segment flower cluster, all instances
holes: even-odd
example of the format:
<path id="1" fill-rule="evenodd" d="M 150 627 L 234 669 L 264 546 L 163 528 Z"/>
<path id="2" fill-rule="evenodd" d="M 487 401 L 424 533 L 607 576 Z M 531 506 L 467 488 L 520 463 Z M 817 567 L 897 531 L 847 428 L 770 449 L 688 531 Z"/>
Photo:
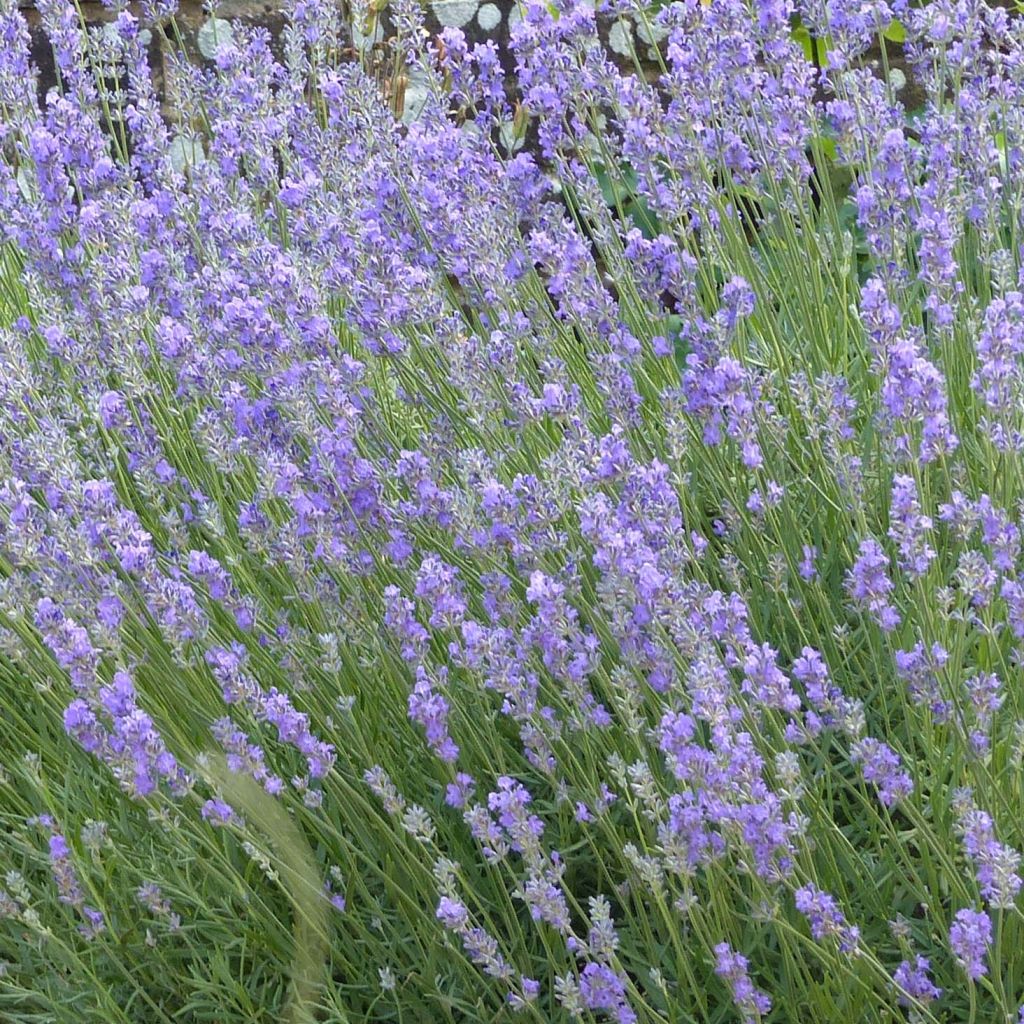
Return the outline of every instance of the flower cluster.
<path id="1" fill-rule="evenodd" d="M 1009 1019 L 1024 989 L 1019 920 L 1024 706 L 1014 682 L 1024 655 L 1024 298 L 1024 19 L 978 0 L 684 0 L 656 5 L 527 0 L 510 15 L 450 0 L 430 5 L 434 35 L 414 0 L 354 4 L 349 28 L 327 0 L 289 0 L 282 34 L 209 17 L 192 63 L 171 0 L 108 5 L 103 29 L 83 28 L 69 0 L 39 0 L 35 17 L 52 50 L 59 84 L 41 96 L 33 38 L 15 0 L 0 0 L 0 803 L 11 870 L 0 892 L 0 946 L 26 1017 L 62 1021 L 85 1005 L 130 1024 L 165 1010 L 231 1021 L 323 999 L 310 1013 L 358 1019 L 524 1018 L 662 1024 L 670 1020 L 832 1021 L 835 1006 L 924 1021 Z M 503 45 L 469 42 L 461 27 L 498 13 Z M 154 46 L 176 111 L 167 121 L 150 63 Z"/>

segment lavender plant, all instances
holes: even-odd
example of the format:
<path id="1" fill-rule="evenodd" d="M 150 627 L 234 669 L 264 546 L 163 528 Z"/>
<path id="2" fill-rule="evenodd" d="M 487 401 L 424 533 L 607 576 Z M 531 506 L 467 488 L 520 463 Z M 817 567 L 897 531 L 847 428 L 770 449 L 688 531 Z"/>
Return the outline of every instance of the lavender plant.
<path id="1" fill-rule="evenodd" d="M 213 62 L 195 67 L 177 53 L 172 3 L 109 4 L 110 27 L 88 31 L 64 0 L 37 3 L 61 79 L 40 106 L 27 29 L 14 0 L 0 0 L 0 694 L 0 864 L 0 1017 L 14 1021 L 559 1021 L 668 1022 L 1016 1021 L 1024 994 L 1021 908 L 1024 586 L 1021 571 L 1024 423 L 1024 27 L 1013 14 L 975 1 L 678 0 L 654 13 L 627 0 L 601 8 L 631 56 L 616 64 L 600 44 L 594 7 L 569 0 L 525 3 L 514 23 L 511 91 L 492 43 L 470 46 L 457 28 L 431 40 L 410 0 L 396 0 L 389 90 L 356 59 L 332 4 L 292 3 L 280 61 L 264 32 L 213 22 Z M 166 37 L 177 117 L 165 121 L 147 62 L 144 30 Z M 926 101 L 908 113 L 886 47 L 899 37 Z"/>

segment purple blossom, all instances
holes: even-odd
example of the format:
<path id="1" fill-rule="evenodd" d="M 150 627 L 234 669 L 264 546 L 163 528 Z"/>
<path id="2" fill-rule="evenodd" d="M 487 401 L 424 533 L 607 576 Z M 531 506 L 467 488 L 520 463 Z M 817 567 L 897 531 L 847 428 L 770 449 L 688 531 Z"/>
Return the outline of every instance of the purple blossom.
<path id="1" fill-rule="evenodd" d="M 964 850 L 974 863 L 982 896 L 994 907 L 1005 909 L 1013 907 L 1022 886 L 1022 880 L 1018 871 L 1021 861 L 1021 854 L 996 839 L 994 822 L 989 814 L 974 805 L 971 791 L 960 791 L 955 795 L 954 806 L 957 811 L 957 829 L 963 842 Z"/>
<path id="2" fill-rule="evenodd" d="M 993 673 L 982 672 L 968 678 L 963 682 L 967 697 L 975 718 L 975 729 L 971 735 L 972 745 L 978 753 L 987 752 L 989 745 L 989 732 L 992 727 L 994 716 L 1003 705 L 1002 683 L 998 676 Z"/>
<path id="3" fill-rule="evenodd" d="M 915 436 L 919 436 L 918 461 L 925 464 L 955 450 L 959 442 L 949 423 L 945 380 L 937 367 L 923 355 L 921 339 L 916 333 L 904 327 L 901 313 L 889 296 L 886 286 L 877 278 L 871 278 L 862 290 L 861 312 L 874 354 L 876 368 L 883 377 L 881 398 L 884 409 L 882 428 L 892 439 L 893 451 L 899 459 L 910 456 L 915 445 Z M 857 196 L 863 215 L 866 200 L 871 210 L 878 194 L 863 186 Z M 886 136 L 886 140 L 898 138 L 902 147 L 902 132 L 894 131 Z M 898 179 L 902 171 L 892 165 L 886 172 Z M 909 187 L 904 181 L 900 187 Z"/>
<path id="4" fill-rule="evenodd" d="M 80 911 L 85 920 L 78 928 L 78 932 L 89 942 L 106 930 L 104 914 L 98 909 L 88 906 L 83 906 Z"/>
<path id="5" fill-rule="evenodd" d="M 459 935 L 466 953 L 474 963 L 480 965 L 489 976 L 508 982 L 513 976 L 512 969 L 500 952 L 497 941 L 481 928 L 471 925 L 469 911 L 461 900 L 447 894 L 441 894 L 436 911 L 436 917 L 446 929 Z"/>
<path id="6" fill-rule="evenodd" d="M 638 1018 L 627 1002 L 624 980 L 608 965 L 591 962 L 587 964 L 580 975 L 580 995 L 583 1006 L 590 1010 L 603 1012 L 619 1024 L 634 1024 Z"/>
<path id="7" fill-rule="evenodd" d="M 937 641 L 928 650 L 919 640 L 912 649 L 896 651 L 894 657 L 897 676 L 906 683 L 909 695 L 915 704 L 928 706 L 937 722 L 946 722 L 950 717 L 952 706 L 942 695 L 939 674 L 948 660 L 949 654 Z"/>
<path id="8" fill-rule="evenodd" d="M 776 664 L 777 653 L 767 643 L 751 649 L 744 662 L 744 690 L 754 694 L 760 704 L 793 714 L 800 709 L 800 700 L 792 690 L 788 679 Z"/>
<path id="9" fill-rule="evenodd" d="M 184 781 L 184 776 L 175 759 L 166 746 L 151 717 L 138 706 L 136 690 L 128 672 L 120 671 L 114 674 L 110 683 L 99 690 L 99 704 L 110 718 L 111 730 L 106 743 L 108 760 L 129 789 L 143 797 L 153 791 L 162 777 L 179 787 Z"/>
<path id="10" fill-rule="evenodd" d="M 437 905 L 437 920 L 447 929 L 451 931 L 460 931 L 469 919 L 469 913 L 463 904 L 443 895 Z"/>
<path id="11" fill-rule="evenodd" d="M 473 927 L 460 930 L 463 946 L 471 960 L 482 967 L 487 975 L 507 983 L 515 975 L 508 962 L 500 952 L 497 941 L 482 928 Z"/>
<path id="12" fill-rule="evenodd" d="M 905 960 L 900 963 L 893 975 L 893 981 L 902 991 L 899 997 L 900 1005 L 909 1005 L 909 999 L 926 1004 L 939 998 L 943 991 L 932 982 L 930 975 L 930 960 L 918 954 L 912 962 Z"/>
<path id="13" fill-rule="evenodd" d="M 232 807 L 224 801 L 216 798 L 207 800 L 200 809 L 203 819 L 216 826 L 225 826 L 239 821 Z"/>
<path id="14" fill-rule="evenodd" d="M 558 931 L 567 934 L 571 927 L 570 911 L 561 882 L 564 867 L 557 853 L 552 853 L 548 861 L 531 865 L 530 872 L 525 882 L 517 894 L 526 904 L 534 921 L 544 921 Z"/>
<path id="15" fill-rule="evenodd" d="M 683 389 L 687 399 L 687 411 L 704 421 L 704 439 L 707 444 L 718 445 L 727 435 L 738 444 L 743 465 L 754 470 L 763 464 L 763 456 L 758 437 L 758 424 L 757 419 L 759 391 L 757 379 L 732 357 L 722 357 L 712 366 L 702 365 L 694 353 L 688 357 L 688 369 L 684 372 Z"/>
<path id="16" fill-rule="evenodd" d="M 272 686 L 255 705 L 257 716 L 275 727 L 280 741 L 292 745 L 305 756 L 310 775 L 314 778 L 323 778 L 329 773 L 335 762 L 336 756 L 333 745 L 320 740 L 311 732 L 309 715 L 296 710 L 289 696 Z"/>
<path id="17" fill-rule="evenodd" d="M 801 578 L 808 582 L 818 578 L 819 573 L 815 563 L 819 553 L 816 547 L 808 545 L 802 545 L 802 557 L 799 563 L 798 567 Z"/>
<path id="18" fill-rule="evenodd" d="M 385 609 L 384 622 L 402 644 L 402 656 L 406 661 L 413 663 L 422 658 L 429 640 L 429 633 L 415 618 L 415 606 L 412 601 L 402 596 L 398 588 L 392 585 L 384 589 Z"/>
<path id="19" fill-rule="evenodd" d="M 988 974 L 988 968 L 985 962 L 991 942 L 992 934 L 991 920 L 986 913 L 973 911 L 965 908 L 956 913 L 949 932 L 950 947 L 959 965 L 973 982 Z"/>
<path id="20" fill-rule="evenodd" d="M 1007 607 L 1007 622 L 1015 637 L 1019 639 L 1024 639 L 1024 588 L 1015 580 L 1008 579 L 1003 581 L 1000 594 Z"/>
<path id="21" fill-rule="evenodd" d="M 972 383 L 985 402 L 989 415 L 983 425 L 996 448 L 1005 451 L 1020 451 L 1024 443 L 1019 416 L 1024 389 L 1021 360 L 1024 350 L 1024 296 L 1018 291 L 1013 291 L 994 299 L 985 310 L 983 326 L 976 344 L 979 366 Z"/>
<path id="22" fill-rule="evenodd" d="M 814 707 L 827 713 L 838 711 L 837 701 L 841 696 L 841 691 L 832 684 L 828 668 L 819 652 L 810 647 L 806 646 L 802 648 L 800 657 L 793 662 L 792 669 L 793 676 L 804 685 L 808 702 Z"/>
<path id="23" fill-rule="evenodd" d="M 879 544 L 872 538 L 865 538 L 860 544 L 858 557 L 847 577 L 847 588 L 853 601 L 871 613 L 883 631 L 891 633 L 901 622 L 901 615 L 889 601 L 894 587 L 888 575 L 889 560 Z"/>
<path id="24" fill-rule="evenodd" d="M 519 1004 L 520 1000 L 524 1004 L 534 1003 L 540 994 L 540 981 L 525 976 L 521 976 L 521 996 L 515 996 L 511 992 L 509 996 L 510 1001 L 514 1009 L 520 1008 Z"/>
<path id="25" fill-rule="evenodd" d="M 723 942 L 714 947 L 716 958 L 715 973 L 729 985 L 734 1003 L 743 1016 L 744 1024 L 756 1024 L 772 1008 L 772 1001 L 769 996 L 755 987 L 748 974 L 749 960 L 744 956 L 734 951 L 728 943 Z"/>
<path id="26" fill-rule="evenodd" d="M 127 424 L 126 415 L 127 411 L 124 396 L 116 391 L 107 391 L 99 398 L 98 407 L 100 417 L 104 427 L 109 430 L 121 427 Z"/>
<path id="27" fill-rule="evenodd" d="M 170 903 L 163 897 L 159 886 L 155 883 L 146 883 L 136 889 L 136 897 L 142 905 L 155 914 L 170 914 Z"/>
<path id="28" fill-rule="evenodd" d="M 975 504 L 975 511 L 984 542 L 991 550 L 993 567 L 1004 573 L 1010 573 L 1014 570 L 1021 547 L 1020 532 L 1019 527 L 1005 511 L 995 505 L 987 494 L 983 494 Z"/>
<path id="29" fill-rule="evenodd" d="M 206 660 L 215 678 L 221 685 L 224 698 L 227 704 L 241 704 L 247 705 L 258 720 L 274 726 L 279 740 L 294 747 L 305 757 L 309 773 L 314 778 L 323 778 L 329 773 L 337 758 L 333 745 L 319 739 L 312 731 L 309 715 L 296 709 L 290 696 L 273 686 L 265 692 L 255 679 L 242 669 L 248 657 L 245 646 L 234 642 L 230 648 L 212 647 L 206 654 Z"/>
<path id="30" fill-rule="evenodd" d="M 416 597 L 425 603 L 430 610 L 429 619 L 430 625 L 436 627 L 453 627 L 458 625 L 464 616 L 467 608 L 461 585 L 457 577 L 457 569 L 443 562 L 435 556 L 431 555 L 424 559 L 417 574 Z"/>
<path id="31" fill-rule="evenodd" d="M 427 672 L 422 666 L 418 666 L 416 672 L 416 683 L 408 699 L 409 718 L 423 728 L 426 734 L 427 742 L 441 760 L 450 763 L 455 761 L 458 756 L 459 749 L 448 734 L 447 721 L 449 710 L 449 704 L 445 697 L 436 690 Z M 439 674 L 439 682 L 443 682 L 447 675 L 447 670 L 442 668 Z"/>
<path id="32" fill-rule="evenodd" d="M 539 841 L 545 828 L 540 817 L 527 810 L 532 798 L 523 785 L 510 777 L 502 776 L 497 779 L 498 789 L 488 795 L 488 807 L 507 836 L 512 849 L 528 859 L 536 860 L 539 855 Z"/>
<path id="33" fill-rule="evenodd" d="M 261 785 L 271 795 L 280 795 L 284 788 L 283 780 L 269 771 L 266 765 L 264 750 L 256 744 L 251 743 L 245 733 L 234 725 L 230 718 L 224 717 L 213 723 L 211 731 L 226 753 L 227 765 L 230 771 L 248 775 Z"/>
<path id="34" fill-rule="evenodd" d="M 171 933 L 180 931 L 181 923 L 180 916 L 172 910 L 171 901 L 165 897 L 156 883 L 149 882 L 138 887 L 135 894 L 137 901 L 151 913 L 164 921 Z"/>
<path id="35" fill-rule="evenodd" d="M 445 801 L 449 806 L 459 809 L 466 807 L 472 798 L 475 787 L 475 781 L 471 775 L 461 772 L 456 774 L 455 780 L 447 785 Z"/>
<path id="36" fill-rule="evenodd" d="M 216 601 L 222 601 L 230 594 L 233 588 L 230 577 L 217 560 L 205 552 L 193 550 L 188 553 L 188 570 L 205 584 L 211 598 Z"/>
<path id="37" fill-rule="evenodd" d="M 889 535 L 898 545 L 899 557 L 898 562 L 900 569 L 912 577 L 924 576 L 937 553 L 929 542 L 932 525 L 931 517 L 922 515 L 917 495 L 917 487 L 913 478 L 899 474 L 893 479 L 890 513 Z"/>
<path id="38" fill-rule="evenodd" d="M 886 807 L 891 807 L 912 794 L 914 787 L 910 776 L 902 767 L 902 763 L 898 755 L 885 743 L 872 737 L 864 737 L 851 746 L 851 756 L 853 761 L 860 764 L 863 777 L 877 788 L 879 798 Z"/>
<path id="39" fill-rule="evenodd" d="M 858 928 L 848 924 L 843 913 L 834 897 L 818 888 L 812 882 L 795 891 L 795 898 L 796 907 L 808 920 L 812 936 L 818 941 L 831 936 L 837 939 L 840 952 L 851 952 L 858 946 L 860 934 Z"/>
<path id="40" fill-rule="evenodd" d="M 40 818 L 38 823 L 51 832 L 48 841 L 50 868 L 60 902 L 74 908 L 84 920 L 78 929 L 85 939 L 91 940 L 105 930 L 105 920 L 102 912 L 86 904 L 82 883 L 74 862 L 71 848 L 63 834 L 54 830 L 49 818 Z"/>
<path id="41" fill-rule="evenodd" d="M 722 310 L 725 315 L 726 324 L 729 329 L 733 328 L 739 320 L 749 317 L 753 313 L 756 301 L 754 291 L 745 279 L 737 275 L 732 277 L 722 288 Z"/>
<path id="42" fill-rule="evenodd" d="M 53 832 L 48 840 L 51 867 L 61 902 L 80 908 L 84 903 L 84 896 L 78 876 L 71 858 L 71 850 L 65 838 L 61 833 Z"/>

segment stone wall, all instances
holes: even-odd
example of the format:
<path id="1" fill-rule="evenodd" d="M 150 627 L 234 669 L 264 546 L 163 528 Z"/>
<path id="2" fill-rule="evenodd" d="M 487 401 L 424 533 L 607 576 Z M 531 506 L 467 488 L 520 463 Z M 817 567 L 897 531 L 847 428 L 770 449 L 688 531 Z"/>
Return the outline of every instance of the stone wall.
<path id="1" fill-rule="evenodd" d="M 491 40 L 497 45 L 503 66 L 511 72 L 512 61 L 509 49 L 510 28 L 521 15 L 518 0 L 429 0 L 424 6 L 425 26 L 433 36 L 447 27 L 461 28 L 470 44 Z M 195 61 L 205 61 L 212 55 L 215 36 L 201 0 L 180 0 L 175 20 L 186 52 Z M 263 27 L 269 32 L 273 44 L 279 40 L 285 24 L 281 3 L 276 0 L 222 0 L 217 7 L 217 18 Z M 656 56 L 642 27 L 638 34 L 623 20 L 599 19 L 599 32 L 610 56 L 631 67 L 630 45 L 634 43 L 641 58 L 651 60 Z M 30 26 L 34 59 L 41 71 L 40 89 L 41 97 L 55 82 L 53 56 L 31 0 L 18 0 Z M 150 43 L 151 65 L 158 88 L 164 88 L 169 82 L 168 63 L 156 37 Z M 370 39 L 366 39 L 356 25 L 352 42 L 362 47 L 375 45 L 382 49 L 389 30 L 386 10 Z M 86 23 L 100 24 L 111 19 L 111 13 L 97 0 L 79 0 Z M 339 0 L 344 15 L 346 11 L 345 0 Z"/>
<path id="2" fill-rule="evenodd" d="M 426 0 L 425 17 L 427 30 L 436 35 L 446 27 L 461 27 L 470 43 L 493 40 L 499 48 L 503 65 L 511 71 L 512 63 L 508 48 L 510 27 L 520 15 L 518 0 Z M 215 41 L 214 28 L 200 0 L 180 0 L 176 21 L 186 52 L 195 61 L 208 60 L 212 55 Z M 626 20 L 599 18 L 599 32 L 610 56 L 626 66 L 633 66 L 627 57 L 633 44 L 642 60 L 651 61 L 649 68 L 653 76 L 656 40 L 645 37 L 643 28 L 630 27 Z M 269 32 L 273 45 L 278 42 L 285 24 L 281 3 L 276 0 L 223 0 L 217 7 L 217 17 L 263 27 Z M 31 0 L 19 0 L 32 32 L 33 56 L 41 72 L 40 97 L 55 83 L 53 56 Z M 907 110 L 913 110 L 923 102 L 923 95 L 898 46 L 889 44 L 887 51 L 888 64 L 903 73 L 901 97 Z M 150 62 L 157 88 L 166 97 L 170 94 L 167 56 L 155 35 L 149 45 Z M 95 0 L 79 0 L 86 23 L 100 24 L 111 18 L 110 12 Z M 385 14 L 376 28 L 372 39 L 365 39 L 356 25 L 353 42 L 361 47 L 374 46 L 384 50 L 387 31 Z M 414 114 L 416 107 L 415 88 L 407 89 L 404 103 L 406 119 Z M 1016 0 L 988 0 L 994 5 L 1017 10 Z M 868 54 L 868 60 L 880 65 L 880 51 Z M 173 109 L 167 103 L 165 112 L 173 119 Z M 344 12 L 347 0 L 337 0 Z"/>
<path id="3" fill-rule="evenodd" d="M 210 20 L 200 0 L 182 0 L 175 20 L 188 55 L 197 62 L 205 60 L 213 52 L 208 24 Z M 225 19 L 238 19 L 251 26 L 262 26 L 269 32 L 272 40 L 277 42 L 285 25 L 280 3 L 270 0 L 224 0 L 218 7 L 218 16 Z M 33 59 L 40 71 L 39 89 L 41 98 L 56 82 L 53 54 L 31 0 L 19 0 L 19 5 L 30 27 Z M 150 65 L 158 91 L 165 96 L 169 79 L 167 55 L 158 36 L 152 33 L 148 46 Z M 89 0 L 78 0 L 86 24 L 100 25 L 112 19 L 111 13 L 100 3 Z"/>
<path id="4" fill-rule="evenodd" d="M 434 35 L 449 26 L 462 28 L 471 43 L 492 39 L 505 55 L 508 49 L 510 20 L 518 16 L 517 0 L 436 0 L 425 7 L 426 28 Z M 281 57 L 280 38 L 286 23 L 281 4 L 273 0 L 223 0 L 217 6 L 217 18 L 265 28 L 268 32 L 277 55 Z M 180 0 L 175 20 L 186 54 L 198 63 L 207 60 L 212 56 L 215 37 L 211 21 L 200 0 Z M 56 83 L 53 55 L 32 0 L 18 0 L 30 28 L 33 58 L 40 71 L 40 98 Z M 154 35 L 149 44 L 151 66 L 158 89 L 164 90 L 169 82 L 168 65 L 160 40 Z M 111 13 L 100 3 L 93 0 L 80 0 L 80 7 L 87 24 L 99 25 L 112 19 Z M 371 40 L 363 39 L 357 27 L 354 40 L 361 45 L 382 45 L 386 35 L 386 19 L 382 19 Z M 347 8 L 342 0 L 343 15 Z"/>

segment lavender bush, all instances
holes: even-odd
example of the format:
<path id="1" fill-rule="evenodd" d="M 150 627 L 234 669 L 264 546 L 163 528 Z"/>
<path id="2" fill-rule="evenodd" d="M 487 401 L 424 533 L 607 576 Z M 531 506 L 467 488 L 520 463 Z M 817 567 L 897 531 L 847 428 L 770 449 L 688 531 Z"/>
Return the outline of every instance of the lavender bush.
<path id="1" fill-rule="evenodd" d="M 761 1022 L 1016 1022 L 1024 990 L 1022 888 L 1024 368 L 1024 26 L 978 1 L 682 0 L 654 12 L 624 0 L 603 11 L 633 56 L 617 65 L 598 42 L 594 9 L 572 0 L 524 5 L 513 29 L 514 92 L 492 44 L 468 46 L 458 29 L 429 40 L 411 0 L 393 0 L 396 41 L 385 62 L 353 59 L 333 5 L 295 1 L 279 62 L 262 32 L 214 22 L 211 65 L 173 64 L 175 121 L 165 120 L 147 67 L 145 31 L 176 38 L 171 4 L 110 5 L 111 27 L 87 31 L 65 0 L 39 0 L 61 81 L 40 109 L 26 28 L 14 0 L 0 0 L 0 607 L 0 814 L 0 1018 L 20 1022 L 464 1021 Z M 926 102 L 907 112 L 888 41 L 900 41 Z M 380 6 L 354 12 L 359 39 L 372 39 Z"/>

